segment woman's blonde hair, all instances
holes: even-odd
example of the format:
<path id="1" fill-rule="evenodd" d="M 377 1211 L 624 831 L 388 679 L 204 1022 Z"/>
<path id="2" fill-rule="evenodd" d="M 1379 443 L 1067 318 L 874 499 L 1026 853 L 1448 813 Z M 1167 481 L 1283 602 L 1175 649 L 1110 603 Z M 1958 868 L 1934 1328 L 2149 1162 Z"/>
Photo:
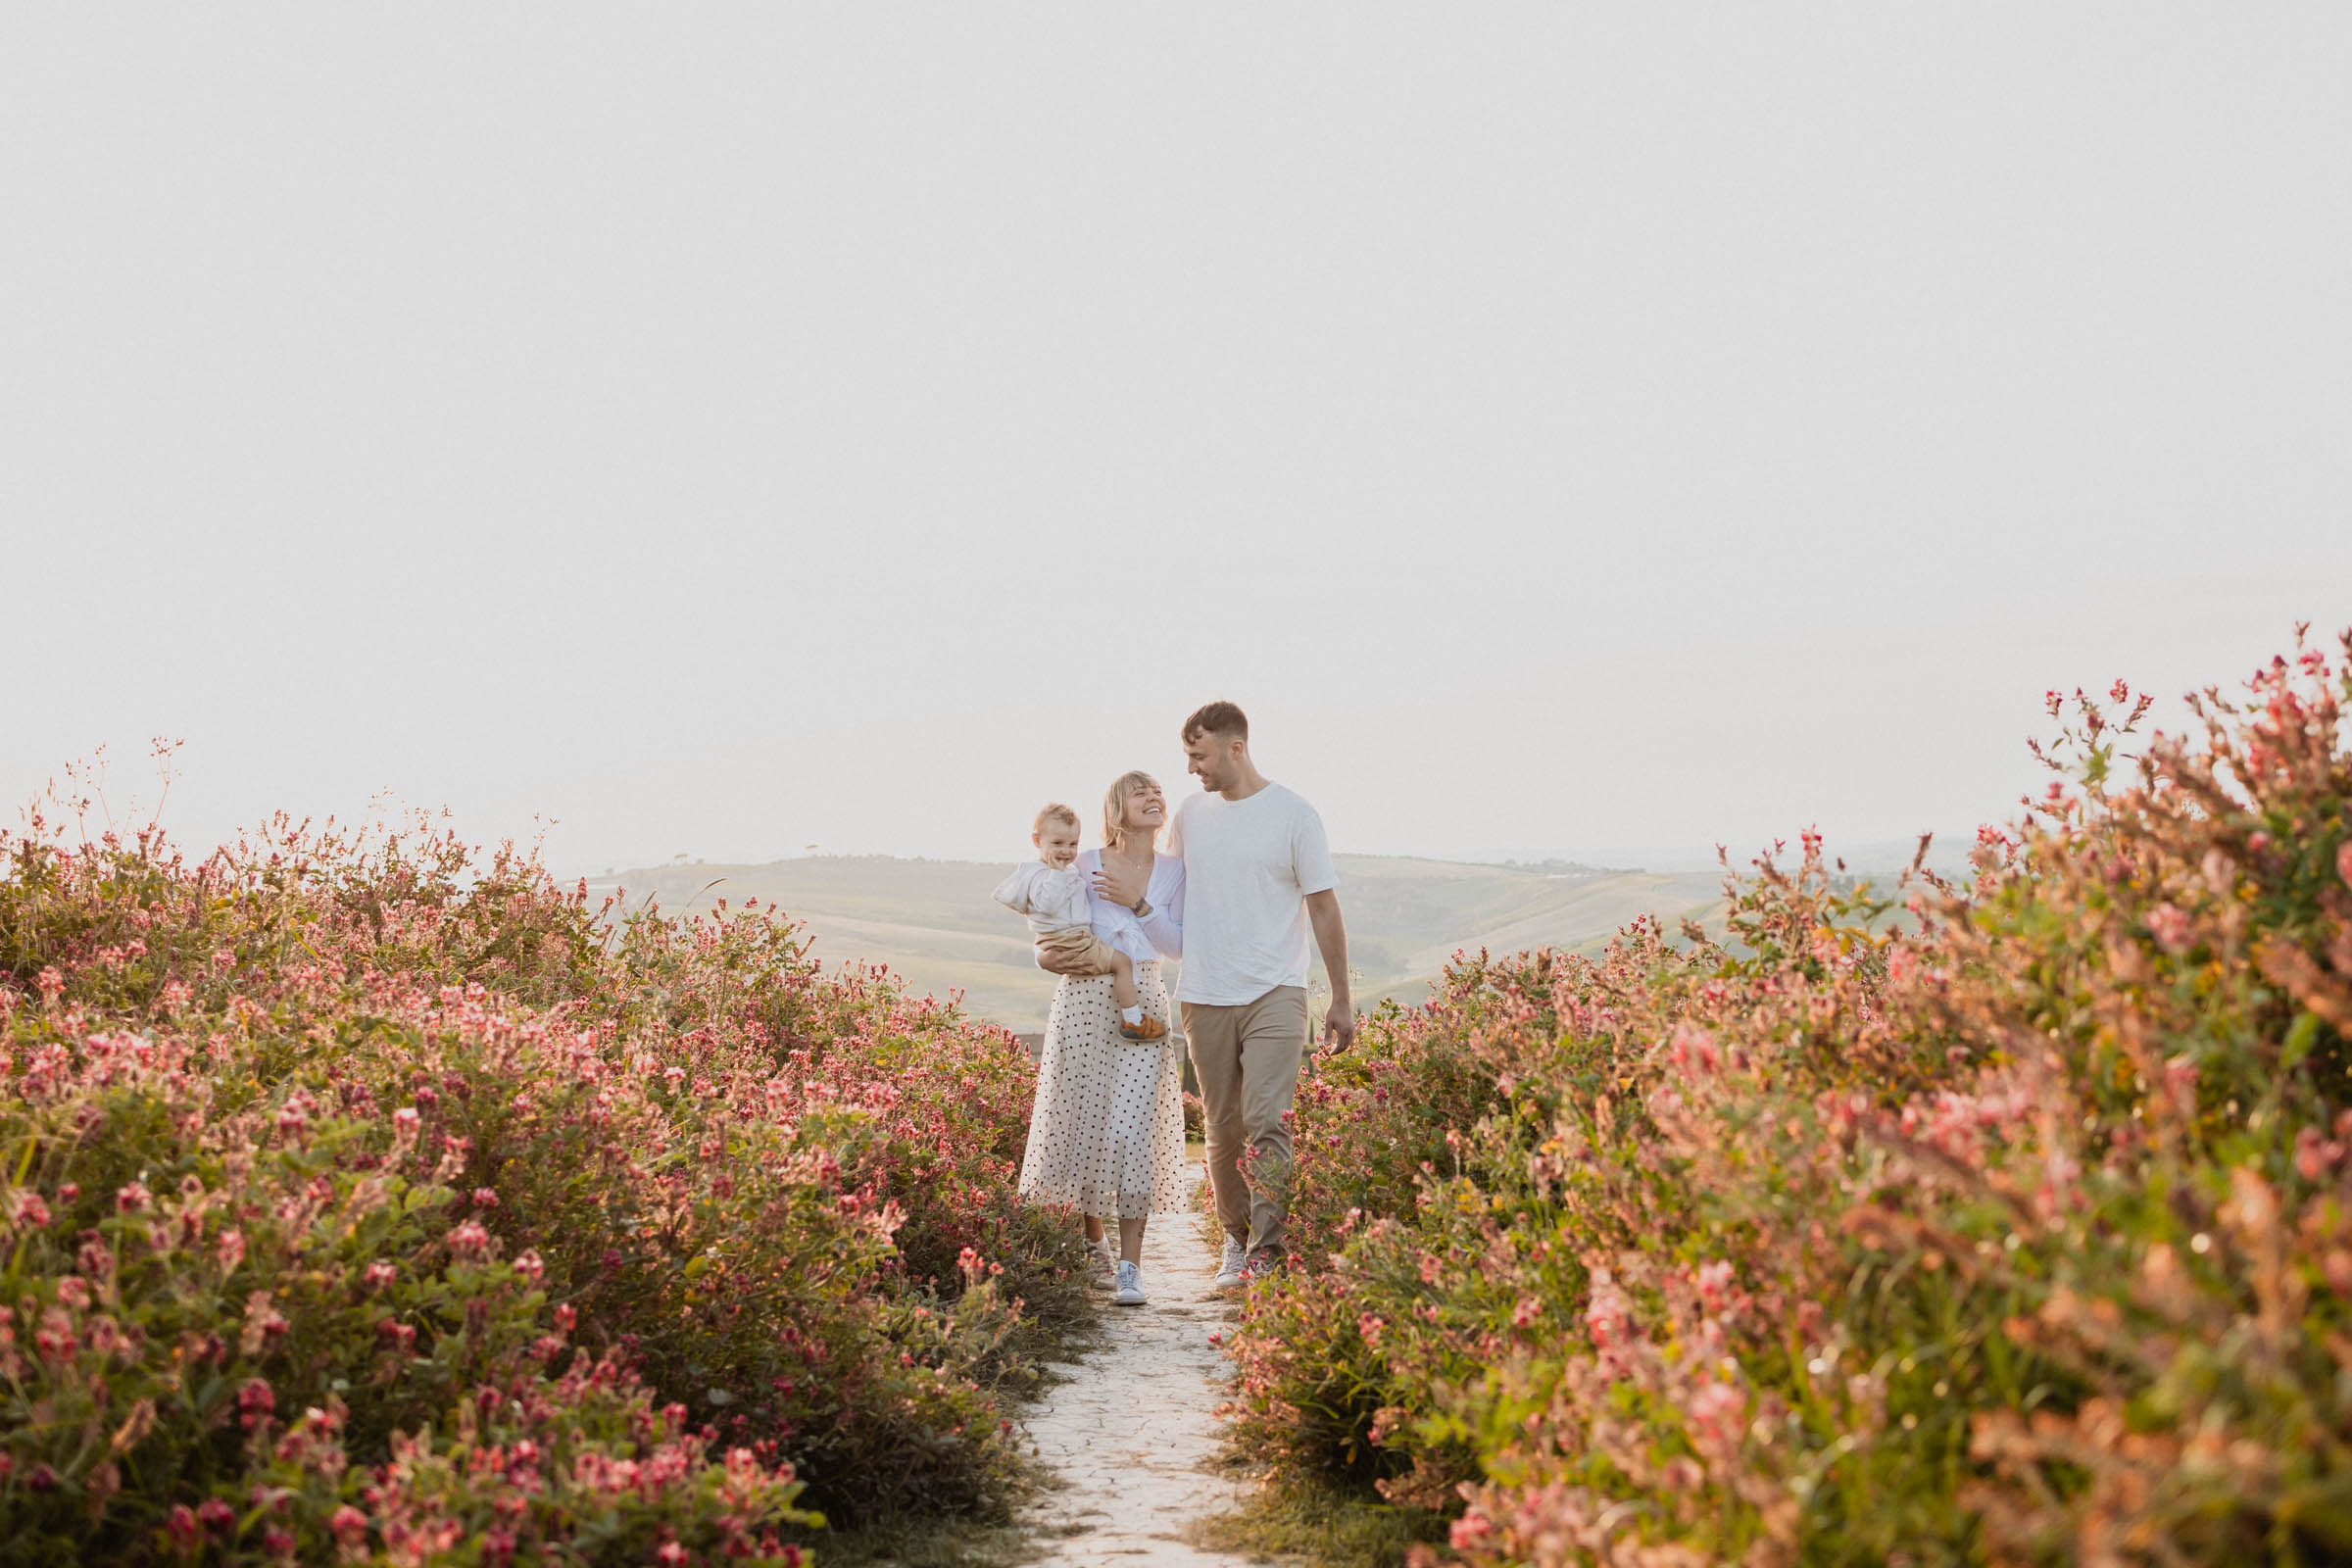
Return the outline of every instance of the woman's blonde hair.
<path id="1" fill-rule="evenodd" d="M 1112 850 L 1122 849 L 1128 835 L 1124 825 L 1125 810 L 1130 798 L 1141 789 L 1161 790 L 1158 781 L 1149 773 L 1139 770 L 1130 770 L 1113 781 L 1106 792 L 1103 808 L 1103 828 L 1104 848 Z"/>

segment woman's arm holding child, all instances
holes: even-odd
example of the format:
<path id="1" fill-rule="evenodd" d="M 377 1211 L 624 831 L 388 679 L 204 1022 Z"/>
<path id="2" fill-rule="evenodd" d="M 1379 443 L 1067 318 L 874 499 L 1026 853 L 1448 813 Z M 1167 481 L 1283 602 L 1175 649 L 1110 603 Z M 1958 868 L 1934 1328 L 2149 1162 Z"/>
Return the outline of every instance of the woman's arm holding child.
<path id="1" fill-rule="evenodd" d="M 1183 861 L 1173 860 L 1174 871 L 1163 889 L 1165 904 L 1152 904 L 1150 913 L 1141 922 L 1146 935 L 1163 958 L 1179 961 L 1183 956 L 1183 925 L 1185 903 L 1185 883 Z"/>

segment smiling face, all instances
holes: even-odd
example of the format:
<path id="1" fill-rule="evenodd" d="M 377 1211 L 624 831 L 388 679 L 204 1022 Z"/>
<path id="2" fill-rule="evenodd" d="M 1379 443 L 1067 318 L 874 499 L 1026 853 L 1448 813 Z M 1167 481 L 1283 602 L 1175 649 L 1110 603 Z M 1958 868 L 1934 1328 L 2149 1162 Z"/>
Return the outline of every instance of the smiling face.
<path id="1" fill-rule="evenodd" d="M 1105 792 L 1102 820 L 1106 854 L 1125 855 L 1134 846 L 1152 844 L 1166 821 L 1166 804 L 1164 794 L 1156 779 L 1142 770 L 1132 770 L 1115 778 Z"/>
<path id="2" fill-rule="evenodd" d="M 1241 759 L 1247 744 L 1243 738 L 1214 731 L 1201 731 L 1184 739 L 1183 744 L 1188 761 L 1188 771 L 1199 777 L 1204 791 L 1221 792 L 1241 783 Z"/>
<path id="3" fill-rule="evenodd" d="M 1032 838 L 1044 862 L 1058 869 L 1067 867 L 1073 863 L 1079 849 L 1080 831 L 1076 823 L 1051 817 L 1042 823 Z"/>
<path id="4" fill-rule="evenodd" d="M 1164 795 L 1156 782 L 1132 786 L 1126 797 L 1122 825 L 1131 836 L 1154 837 L 1165 822 L 1167 809 Z"/>

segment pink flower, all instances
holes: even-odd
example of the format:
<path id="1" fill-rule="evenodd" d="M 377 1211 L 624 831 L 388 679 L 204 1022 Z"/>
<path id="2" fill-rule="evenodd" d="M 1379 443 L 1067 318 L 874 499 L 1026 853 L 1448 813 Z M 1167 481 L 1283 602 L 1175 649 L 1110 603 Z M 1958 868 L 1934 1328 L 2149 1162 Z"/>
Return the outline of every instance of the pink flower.
<path id="1" fill-rule="evenodd" d="M 1719 1259 L 1700 1266 L 1695 1272 L 1694 1283 L 1703 1301 L 1709 1309 L 1719 1311 L 1729 1298 L 1734 1279 L 1734 1269 L 1729 1261 Z"/>
<path id="2" fill-rule="evenodd" d="M 2177 956 L 2186 953 L 2192 945 L 2190 921 L 2186 913 L 2168 902 L 2159 905 L 2148 914 L 2148 925 L 2158 944 L 2167 951 Z"/>
<path id="3" fill-rule="evenodd" d="M 1590 1337 L 1596 1349 L 1608 1349 L 1612 1345 L 1622 1343 L 1630 1326 L 1626 1303 L 1622 1296 L 1605 1275 L 1595 1281 L 1588 1307 L 1584 1316 Z"/>
<path id="4" fill-rule="evenodd" d="M 2295 1164 L 2298 1171 L 2306 1180 L 2316 1183 L 2322 1180 L 2331 1168 L 2342 1161 L 2346 1152 L 2343 1143 L 2324 1139 L 2317 1129 L 2306 1126 L 2298 1130 L 2296 1141 Z"/>
<path id="5" fill-rule="evenodd" d="M 1671 1037 L 1669 1057 L 1677 1067 L 1689 1067 L 1694 1063 L 1702 1072 L 1713 1073 L 1720 1063 L 1720 1054 L 1712 1033 L 1688 1018 L 1678 1023 Z"/>
<path id="6" fill-rule="evenodd" d="M 487 1257 L 491 1250 L 492 1240 L 488 1231 L 476 1221 L 466 1220 L 448 1232 L 447 1241 L 453 1254 L 462 1259 L 477 1262 Z"/>
<path id="7" fill-rule="evenodd" d="M 337 1508 L 329 1518 L 328 1527 L 338 1542 L 347 1548 L 357 1549 L 365 1544 L 368 1529 L 368 1518 L 356 1507 L 346 1504 Z"/>
<path id="8" fill-rule="evenodd" d="M 274 1410 L 274 1394 L 270 1384 L 264 1379 L 257 1377 L 248 1380 L 238 1391 L 238 1404 L 244 1429 L 250 1432 L 270 1417 Z"/>
<path id="9" fill-rule="evenodd" d="M 127 1213 L 144 1209 L 152 1200 L 152 1194 L 141 1181 L 134 1180 L 117 1191 L 116 1205 L 119 1212 Z"/>
<path id="10" fill-rule="evenodd" d="M 1740 1390 L 1727 1383 L 1711 1382 L 1701 1387 L 1689 1400 L 1688 1410 L 1692 1441 L 1703 1450 L 1721 1451 L 1739 1446 L 1740 1426 L 1745 1414 L 1746 1398 Z"/>
<path id="11" fill-rule="evenodd" d="M 275 1348 L 290 1331 L 290 1321 L 271 1304 L 270 1291 L 260 1289 L 249 1296 L 245 1326 L 241 1339 L 241 1348 L 246 1355 L 257 1355 Z"/>
<path id="12" fill-rule="evenodd" d="M 397 1278 L 397 1268 L 388 1261 L 378 1260 L 368 1264 L 362 1272 L 363 1288 L 372 1293 L 388 1288 Z"/>

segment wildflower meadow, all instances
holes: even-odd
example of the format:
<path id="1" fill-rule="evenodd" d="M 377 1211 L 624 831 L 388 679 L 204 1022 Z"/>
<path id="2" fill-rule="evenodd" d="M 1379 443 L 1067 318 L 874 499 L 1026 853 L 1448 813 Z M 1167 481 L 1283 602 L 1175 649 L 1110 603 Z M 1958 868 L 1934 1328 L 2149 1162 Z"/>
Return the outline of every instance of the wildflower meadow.
<path id="1" fill-rule="evenodd" d="M 2352 656 L 2296 647 L 2233 696 L 2204 693 L 2192 734 L 2143 733 L 2150 702 L 2127 689 L 2049 697 L 2051 782 L 2015 824 L 1982 830 L 1962 876 L 1914 868 L 1886 891 L 1846 874 L 1812 834 L 1731 880 L 1720 923 L 1631 926 L 1601 954 L 1462 957 L 1423 1005 L 1385 1004 L 1299 1086 L 1291 1267 L 1252 1286 L 1229 1336 L 1235 1445 L 1266 1471 L 1411 1520 L 1423 1563 L 1567 1565 L 2321 1564 L 2352 1560 L 2352 774 L 2341 732 Z M 9 1250 L 0 1301 L 0 1561 L 793 1563 L 821 1550 L 828 1522 L 1001 1515 L 1021 1475 L 1010 1405 L 1090 1311 L 1075 1228 L 1013 1201 L 1033 1072 L 1012 1037 L 866 971 L 820 972 L 790 920 L 757 906 L 675 919 L 559 887 L 526 853 L 479 854 L 426 823 L 374 832 L 276 822 L 199 859 L 150 830 L 86 836 L 70 813 L 0 838 L 0 1218 Z"/>
<path id="2" fill-rule="evenodd" d="M 0 1561 L 801 1563 L 828 1521 L 1001 1514 L 1018 1474 L 1007 1402 L 1034 1382 L 1037 1359 L 1089 1313 L 1074 1229 L 1012 1200 L 1033 1071 L 1013 1038 L 865 972 L 820 973 L 790 921 L 757 906 L 675 920 L 558 887 L 528 854 L 480 855 L 428 823 L 368 833 L 275 821 L 235 847 L 193 859 L 150 830 L 84 836 L 70 811 L 0 837 L 0 1211 L 8 1251 L 0 1292 Z"/>
<path id="3" fill-rule="evenodd" d="M 1734 879 L 1723 928 L 1635 926 L 1595 958 L 1544 953 L 1459 960 L 1427 1005 L 1382 1008 L 1349 1054 L 1320 1059 L 1298 1103 L 1294 1268 L 1252 1291 L 1236 1336 L 1235 1432 L 1260 1462 L 1423 1519 L 1422 1559 L 1495 1564 L 2314 1564 L 2352 1561 L 2352 772 L 2340 728 L 2352 659 L 2297 647 L 2234 697 L 2205 693 L 2194 734 L 2142 735 L 2148 702 L 2127 690 L 2050 697 L 2052 781 L 2016 825 L 1982 832 L 1965 877 L 1914 873 L 1886 896 L 1843 875 L 1814 838 Z"/>

